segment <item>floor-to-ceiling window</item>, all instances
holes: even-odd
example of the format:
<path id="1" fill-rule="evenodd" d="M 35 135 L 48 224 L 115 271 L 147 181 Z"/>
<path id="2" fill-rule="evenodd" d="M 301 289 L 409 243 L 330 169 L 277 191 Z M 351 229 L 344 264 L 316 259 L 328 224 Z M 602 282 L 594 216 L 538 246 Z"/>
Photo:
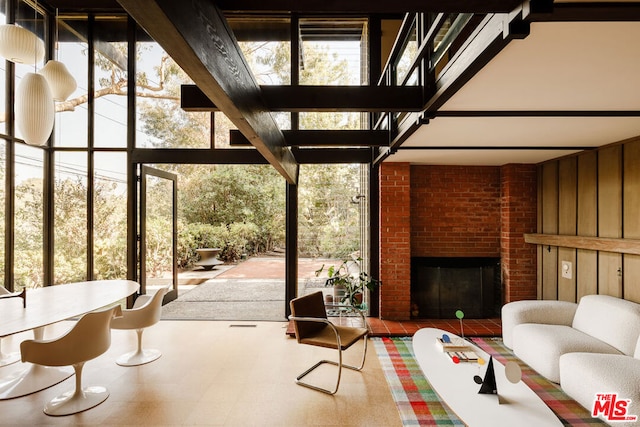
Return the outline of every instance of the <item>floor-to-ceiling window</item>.
<path id="1" fill-rule="evenodd" d="M 16 12 L 8 18 L 1 14 L 0 22 L 14 22 L 34 33 L 50 47 L 47 57 L 34 65 L 18 64 L 2 60 L 0 79 L 12 78 L 11 86 L 0 82 L 0 99 L 3 109 L 0 133 L 4 135 L 0 148 L 2 152 L 2 227 L 10 226 L 2 235 L 2 270 L 3 285 L 16 289 L 100 278 L 127 278 L 127 180 L 126 176 L 128 133 L 127 30 L 130 24 L 126 16 L 94 16 L 83 14 L 59 14 L 31 1 L 6 0 L 0 10 Z M 25 76 L 43 68 L 48 59 L 56 59 L 64 64 L 77 83 L 77 88 L 66 99 L 55 101 L 54 129 L 49 141 L 41 147 L 27 145 L 22 139 L 22 131 L 13 117 L 14 94 Z M 44 38 L 49 33 L 57 42 Z M 5 87 L 12 91 L 5 94 Z"/>
<path id="2" fill-rule="evenodd" d="M 41 37 L 51 34 L 58 41 L 46 40 L 48 56 L 64 63 L 77 82 L 77 88 L 66 100 L 55 102 L 55 126 L 49 143 L 41 148 L 27 145 L 22 139 L 22 132 L 11 123 L 15 89 L 26 74 L 42 69 L 45 61 L 34 66 L 1 61 L 0 79 L 9 79 L 13 84 L 0 84 L 0 99 L 6 111 L 0 124 L 0 171 L 3 182 L 2 196 L 2 228 L 9 227 L 2 237 L 4 259 L 0 273 L 11 288 L 34 287 L 84 280 L 125 278 L 135 274 L 129 264 L 139 249 L 131 241 L 136 198 L 132 159 L 179 174 L 179 182 L 192 190 L 190 203 L 199 195 L 198 186 L 190 181 L 216 176 L 231 198 L 225 201 L 230 207 L 241 190 L 230 192 L 231 184 L 246 183 L 247 204 L 237 212 L 239 234 L 259 229 L 264 233 L 250 245 L 266 249 L 284 245 L 284 181 L 269 165 L 191 165 L 177 157 L 174 164 L 138 160 L 150 152 L 142 149 L 196 149 L 209 154 L 211 150 L 228 148 L 231 125 L 222 113 L 186 112 L 180 108 L 180 86 L 192 81 L 127 15 L 59 14 L 54 10 L 34 9 L 36 3 L 24 0 L 3 0 L 16 6 L 2 9 L 15 12 L 11 19 Z M 322 40 L 316 26 L 331 26 L 330 21 L 302 20 L 300 51 L 292 53 L 291 20 L 287 18 L 230 21 L 247 61 L 260 85 L 318 84 L 363 84 L 361 56 L 364 19 L 338 25 L 348 28 L 347 40 Z M 303 245 L 307 255 L 349 253 L 356 251 L 359 232 L 357 197 L 360 193 L 357 166 L 349 165 L 305 166 L 303 183 L 314 175 L 321 187 L 301 193 L 301 204 L 311 206 L 326 197 L 332 216 L 318 233 L 302 226 L 303 234 L 325 237 Z M 361 129 L 367 126 L 359 113 L 300 113 L 278 112 L 272 114 L 280 129 Z M 176 254 L 191 263 L 195 244 Z M 344 197 L 331 197 L 335 187 L 347 190 Z M 258 201 L 248 208 L 259 196 L 273 203 L 265 207 Z M 300 58 L 298 71 L 292 71 L 295 56 Z M 255 32 L 257 22 L 271 29 Z M 222 225 L 230 231 L 230 222 Z"/>

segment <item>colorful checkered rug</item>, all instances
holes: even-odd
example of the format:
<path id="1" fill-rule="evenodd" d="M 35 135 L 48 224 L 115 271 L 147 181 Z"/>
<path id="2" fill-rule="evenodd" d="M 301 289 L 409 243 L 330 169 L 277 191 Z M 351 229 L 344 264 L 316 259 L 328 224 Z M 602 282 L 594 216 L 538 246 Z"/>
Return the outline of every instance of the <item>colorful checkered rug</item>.
<path id="1" fill-rule="evenodd" d="M 447 426 L 464 424 L 439 398 L 423 375 L 413 353 L 411 338 L 388 338 L 373 338 L 374 345 L 404 426 Z M 473 338 L 474 343 L 502 363 L 513 360 L 520 364 L 522 371 L 522 379 L 552 410 L 565 426 L 594 426 L 607 425 L 599 420 L 591 417 L 589 412 L 570 398 L 556 385 L 546 380 L 514 356 L 512 352 L 503 345 L 501 339 L 484 338 Z"/>

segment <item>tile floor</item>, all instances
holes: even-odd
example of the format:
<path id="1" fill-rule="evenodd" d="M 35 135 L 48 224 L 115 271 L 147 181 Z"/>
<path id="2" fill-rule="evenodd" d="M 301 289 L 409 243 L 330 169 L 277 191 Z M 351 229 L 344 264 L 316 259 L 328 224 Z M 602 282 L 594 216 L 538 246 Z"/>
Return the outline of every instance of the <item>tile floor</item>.
<path id="1" fill-rule="evenodd" d="M 412 336 L 419 329 L 428 327 L 441 329 L 453 333 L 457 335 L 461 335 L 460 322 L 456 319 L 428 319 L 404 321 L 395 321 L 369 317 L 367 320 L 372 331 L 371 336 L 378 337 L 388 336 L 386 337 Z M 463 321 L 464 336 L 473 336 L 490 337 L 501 336 L 501 322 L 499 318 L 493 319 L 468 319 Z M 337 323 L 348 324 L 352 324 L 360 320 L 356 317 L 341 317 Z M 286 333 L 289 335 L 295 334 L 290 323 Z"/>

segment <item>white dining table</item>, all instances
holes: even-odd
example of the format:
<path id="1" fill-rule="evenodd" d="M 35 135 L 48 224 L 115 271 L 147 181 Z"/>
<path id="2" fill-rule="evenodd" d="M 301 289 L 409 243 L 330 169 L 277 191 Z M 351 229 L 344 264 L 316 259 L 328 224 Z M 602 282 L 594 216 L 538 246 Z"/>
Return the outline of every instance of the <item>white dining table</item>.
<path id="1" fill-rule="evenodd" d="M 35 339 L 43 339 L 44 327 L 65 320 L 78 317 L 84 314 L 118 302 L 139 290 L 139 284 L 129 280 L 98 280 L 57 285 L 26 290 L 26 306 L 23 306 L 23 300 L 19 298 L 0 299 L 0 338 L 27 331 L 33 330 Z M 17 369 L 11 366 L 0 368 L 0 400 L 15 398 L 36 392 L 58 383 L 72 375 L 74 371 L 71 367 L 48 367 L 22 362 Z"/>

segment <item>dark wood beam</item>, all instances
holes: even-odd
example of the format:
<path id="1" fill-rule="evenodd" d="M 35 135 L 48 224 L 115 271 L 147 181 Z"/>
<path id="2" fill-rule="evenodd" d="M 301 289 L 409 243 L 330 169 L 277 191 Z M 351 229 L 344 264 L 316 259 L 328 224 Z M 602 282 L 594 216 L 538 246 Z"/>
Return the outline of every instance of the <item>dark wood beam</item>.
<path id="1" fill-rule="evenodd" d="M 268 164 L 262 155 L 254 148 L 219 149 L 135 149 L 132 153 L 132 163 L 196 164 L 226 164 L 231 165 Z M 370 163 L 372 159 L 371 148 L 329 148 L 313 149 L 295 148 L 291 150 L 300 164 L 325 164 L 348 163 Z"/>
<path id="2" fill-rule="evenodd" d="M 249 164 L 269 164 L 266 160 L 256 149 L 252 148 L 240 149 L 234 149 L 135 149 L 132 153 L 132 162 L 137 163 L 155 163 L 178 164 L 232 164 L 236 165 Z"/>
<path id="3" fill-rule="evenodd" d="M 324 148 L 320 149 L 294 148 L 292 150 L 296 158 L 300 164 L 329 164 L 352 163 L 360 163 L 364 164 L 371 163 L 372 159 L 372 148 Z"/>
<path id="4" fill-rule="evenodd" d="M 291 147 L 347 147 L 351 148 L 356 147 L 371 147 L 388 146 L 389 142 L 388 132 L 384 131 L 370 130 L 284 130 L 285 144 Z M 238 130 L 230 130 L 230 144 L 233 146 L 245 146 L 251 144 Z"/>
<path id="5" fill-rule="evenodd" d="M 262 96 L 267 107 L 270 111 L 317 112 L 353 111 L 358 112 L 402 112 L 421 111 L 424 104 L 422 97 L 422 88 L 415 86 L 390 87 L 386 86 L 261 86 Z M 186 111 L 217 111 L 217 106 L 195 85 L 181 85 L 181 107 Z"/>
<path id="6" fill-rule="evenodd" d="M 251 142 L 265 159 L 279 171 L 288 182 L 296 184 L 298 176 L 298 166 L 292 153 L 284 144 L 284 138 L 272 115 L 263 103 L 260 88 L 256 82 L 222 13 L 213 3 L 207 0 L 194 0 L 187 2 L 177 2 L 173 0 L 117 0 L 146 32 L 157 41 L 175 61 Z"/>
<path id="7" fill-rule="evenodd" d="M 266 1 L 262 0 L 217 0 L 216 3 L 222 10 L 229 11 L 320 13 L 381 14 L 413 12 L 444 12 L 451 13 L 460 12 L 483 13 L 509 12 L 522 2 L 519 0 L 408 0 L 386 1 L 356 0 L 275 0 Z"/>

